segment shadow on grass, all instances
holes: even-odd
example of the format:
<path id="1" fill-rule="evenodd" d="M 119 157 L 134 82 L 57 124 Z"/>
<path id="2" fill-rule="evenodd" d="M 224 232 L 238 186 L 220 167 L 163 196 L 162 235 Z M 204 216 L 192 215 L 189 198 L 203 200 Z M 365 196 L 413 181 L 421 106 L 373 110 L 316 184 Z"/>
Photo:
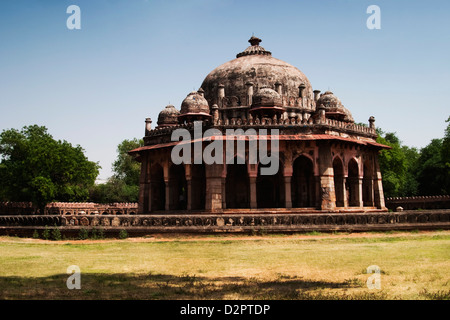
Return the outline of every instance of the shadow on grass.
<path id="1" fill-rule="evenodd" d="M 386 295 L 382 293 L 373 293 L 363 289 L 364 285 L 357 280 L 350 280 L 343 282 L 312 281 L 294 277 L 281 277 L 272 281 L 264 281 L 260 279 L 239 277 L 219 277 L 211 278 L 188 275 L 179 276 L 160 274 L 113 274 L 81 273 L 81 289 L 68 290 L 66 283 L 69 275 L 62 274 L 45 277 L 28 278 L 24 277 L 0 277 L 0 299 L 99 299 L 103 300 L 142 299 L 154 300 L 193 299 L 212 299 L 216 300 L 227 299 L 274 299 L 281 300 L 285 299 L 304 300 L 318 299 L 322 300 L 337 299 L 386 299 Z M 363 288 L 357 293 L 347 294 L 346 290 L 352 288 Z"/>

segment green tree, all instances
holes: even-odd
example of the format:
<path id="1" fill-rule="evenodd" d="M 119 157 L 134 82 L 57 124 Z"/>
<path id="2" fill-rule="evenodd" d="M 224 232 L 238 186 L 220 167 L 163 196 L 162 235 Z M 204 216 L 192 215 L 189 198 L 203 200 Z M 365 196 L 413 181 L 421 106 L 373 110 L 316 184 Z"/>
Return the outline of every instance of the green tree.
<path id="1" fill-rule="evenodd" d="M 140 163 L 134 160 L 128 153 L 128 151 L 141 147 L 144 143 L 142 139 L 137 139 L 135 138 L 131 140 L 125 140 L 120 143 L 117 148 L 117 152 L 118 154 L 113 166 L 114 177 L 119 180 L 123 181 L 126 185 L 133 186 L 133 185 L 137 186 L 139 185 L 140 167 Z"/>
<path id="2" fill-rule="evenodd" d="M 90 200 L 97 203 L 103 203 L 126 202 L 138 202 L 139 186 L 137 185 L 127 185 L 121 180 L 111 177 L 107 182 L 103 184 L 99 184 L 92 187 L 90 193 Z"/>
<path id="3" fill-rule="evenodd" d="M 379 163 L 383 181 L 383 189 L 386 197 L 407 196 L 416 195 L 418 186 L 415 174 L 416 165 L 419 154 L 416 148 L 411 148 L 403 145 L 395 133 L 386 133 L 377 128 L 378 134 L 377 142 L 390 146 L 391 149 L 381 151 L 379 158 Z"/>
<path id="4" fill-rule="evenodd" d="M 443 147 L 443 139 L 433 139 L 428 145 L 421 150 L 421 154 L 418 160 L 418 164 L 417 179 L 419 183 L 419 191 L 421 195 L 439 195 L 449 193 L 448 184 L 446 187 L 446 180 L 448 180 L 448 171 L 442 158 L 441 154 Z"/>
<path id="5" fill-rule="evenodd" d="M 448 124 L 446 128 L 442 144 L 441 154 L 441 158 L 445 169 L 445 177 L 444 181 L 446 192 L 446 194 L 450 194 L 450 115 L 446 121 Z"/>
<path id="6" fill-rule="evenodd" d="M 128 202 L 138 202 L 140 167 L 140 163 L 134 160 L 127 152 L 144 145 L 143 139 L 139 140 L 135 138 L 131 140 L 125 140 L 120 143 L 117 148 L 117 157 L 112 167 L 114 173 L 112 177 L 110 177 L 106 183 L 93 186 L 90 192 L 90 197 L 91 201 L 99 203 Z"/>
<path id="7" fill-rule="evenodd" d="M 100 167 L 97 163 L 89 161 L 84 154 L 84 150 L 78 145 L 74 147 L 66 141 L 54 140 L 43 126 L 32 125 L 24 127 L 21 131 L 14 129 L 4 130 L 0 135 L 0 197 L 5 201 L 31 201 L 41 209 L 50 201 L 85 201 L 89 195 L 89 189 L 94 183 Z"/>

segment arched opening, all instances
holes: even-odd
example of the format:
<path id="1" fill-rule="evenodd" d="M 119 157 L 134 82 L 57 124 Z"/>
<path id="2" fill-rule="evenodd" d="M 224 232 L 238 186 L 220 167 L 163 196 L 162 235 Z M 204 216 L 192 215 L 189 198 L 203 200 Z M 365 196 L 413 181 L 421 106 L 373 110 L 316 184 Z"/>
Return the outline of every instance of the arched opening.
<path id="1" fill-rule="evenodd" d="M 280 168 L 275 175 L 261 175 L 261 168 L 270 167 L 270 164 L 266 165 L 260 163 L 258 166 L 258 175 L 256 180 L 257 198 L 257 208 L 281 208 L 285 207 L 285 193 L 284 180 L 282 172 L 283 165 L 280 160 L 278 168 Z"/>
<path id="2" fill-rule="evenodd" d="M 187 183 L 186 181 L 184 165 L 174 165 L 174 164 L 170 166 L 169 173 L 169 187 L 170 197 L 169 210 L 185 210 L 187 206 Z"/>
<path id="3" fill-rule="evenodd" d="M 313 164 L 309 158 L 305 156 L 300 156 L 293 162 L 293 173 L 292 177 L 291 184 L 292 206 L 297 208 L 304 207 L 313 207 L 315 203 Z"/>
<path id="4" fill-rule="evenodd" d="M 354 206 L 359 207 L 360 205 L 359 196 L 360 198 L 359 191 L 359 172 L 358 165 L 355 159 L 351 159 L 349 162 L 348 167 L 348 173 L 347 184 L 346 188 L 348 189 L 348 200 L 349 206 Z"/>
<path id="5" fill-rule="evenodd" d="M 193 164 L 191 167 L 191 201 L 192 201 L 191 205 L 191 209 L 196 210 L 201 210 L 205 209 L 206 193 L 206 179 L 205 168 L 204 164 Z"/>
<path id="6" fill-rule="evenodd" d="M 246 164 L 238 164 L 235 158 L 234 164 L 228 164 L 227 166 L 226 187 L 225 185 L 226 193 L 226 208 L 250 208 L 250 202 L 249 178 Z"/>
<path id="7" fill-rule="evenodd" d="M 374 206 L 373 199 L 373 173 L 371 165 L 367 162 L 365 162 L 364 165 L 363 186 L 362 184 L 363 192 L 363 205 L 366 206 L 372 207 Z"/>
<path id="8" fill-rule="evenodd" d="M 165 191 L 164 172 L 162 166 L 158 164 L 151 164 L 151 175 L 150 179 L 151 189 L 151 210 L 156 211 L 165 210 Z"/>
<path id="9" fill-rule="evenodd" d="M 344 199 L 344 168 L 342 162 L 342 160 L 338 157 L 336 157 L 333 162 L 333 167 L 334 181 L 336 200 L 336 206 L 339 207 L 343 207 L 345 206 Z"/>

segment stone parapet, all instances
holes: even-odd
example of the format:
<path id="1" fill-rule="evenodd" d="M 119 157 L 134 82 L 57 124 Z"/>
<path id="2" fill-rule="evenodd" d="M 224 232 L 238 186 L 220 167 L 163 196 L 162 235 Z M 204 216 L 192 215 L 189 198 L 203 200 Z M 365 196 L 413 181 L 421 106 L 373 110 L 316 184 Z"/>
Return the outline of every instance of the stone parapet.
<path id="1" fill-rule="evenodd" d="M 67 230 L 76 230 L 82 228 L 101 228 L 107 231 L 116 232 L 121 229 L 126 229 L 131 234 L 148 234 L 158 232 L 176 232 L 209 233 L 232 232 L 242 233 L 255 231 L 274 232 L 340 231 L 357 231 L 435 229 L 450 229 L 450 210 L 429 210 L 423 211 L 387 212 L 324 213 L 280 214 L 276 213 L 266 214 L 209 214 L 175 215 L 88 215 L 82 216 L 78 215 L 64 216 L 0 216 L 0 233 L 20 233 L 22 229 L 30 231 L 35 227 L 52 227 L 56 225 L 60 227 L 62 231 Z"/>
<path id="2" fill-rule="evenodd" d="M 116 203 L 104 204 L 92 203 L 57 202 L 53 202 L 46 205 L 43 213 L 40 213 L 38 209 L 30 202 L 2 202 L 0 205 L 0 215 L 68 215 L 66 214 L 73 215 L 105 214 L 125 214 L 129 215 L 136 214 L 138 209 L 138 203 Z"/>
<path id="3" fill-rule="evenodd" d="M 450 195 L 441 195 L 439 196 L 425 196 L 403 197 L 394 197 L 386 198 L 386 206 L 388 209 L 395 210 L 400 207 L 404 210 L 430 209 L 450 209 Z"/>

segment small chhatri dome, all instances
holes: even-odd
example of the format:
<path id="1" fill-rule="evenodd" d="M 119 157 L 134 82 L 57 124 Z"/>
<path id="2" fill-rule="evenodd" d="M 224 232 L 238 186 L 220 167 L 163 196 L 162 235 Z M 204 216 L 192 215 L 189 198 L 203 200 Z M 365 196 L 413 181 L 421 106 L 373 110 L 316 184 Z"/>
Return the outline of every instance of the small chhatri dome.
<path id="1" fill-rule="evenodd" d="M 247 41 L 252 45 L 246 49 L 242 52 L 236 55 L 237 58 L 248 55 L 271 55 L 271 52 L 266 50 L 258 44 L 263 41 L 262 40 L 256 37 L 253 36 Z"/>
<path id="2" fill-rule="evenodd" d="M 183 101 L 181 105 L 181 111 L 180 115 L 194 115 L 198 114 L 203 115 L 209 115 L 210 111 L 209 106 L 207 101 L 203 96 L 203 94 L 198 92 L 199 91 L 194 91 L 188 94 L 188 95 Z"/>
<path id="3" fill-rule="evenodd" d="M 159 114 L 157 124 L 162 127 L 165 126 L 170 126 L 178 124 L 178 117 L 180 113 L 173 105 L 167 105 Z"/>
<path id="4" fill-rule="evenodd" d="M 327 91 L 322 94 L 319 98 L 316 103 L 317 108 L 322 106 L 325 110 L 325 114 L 327 118 L 343 121 L 350 122 L 355 122 L 349 110 L 345 108 L 339 98 L 334 95 L 332 91 Z"/>
<path id="5" fill-rule="evenodd" d="M 253 100 L 252 107 L 271 107 L 278 106 L 278 107 L 282 105 L 282 99 L 280 95 L 274 90 L 267 86 L 262 86 L 253 97 Z"/>

